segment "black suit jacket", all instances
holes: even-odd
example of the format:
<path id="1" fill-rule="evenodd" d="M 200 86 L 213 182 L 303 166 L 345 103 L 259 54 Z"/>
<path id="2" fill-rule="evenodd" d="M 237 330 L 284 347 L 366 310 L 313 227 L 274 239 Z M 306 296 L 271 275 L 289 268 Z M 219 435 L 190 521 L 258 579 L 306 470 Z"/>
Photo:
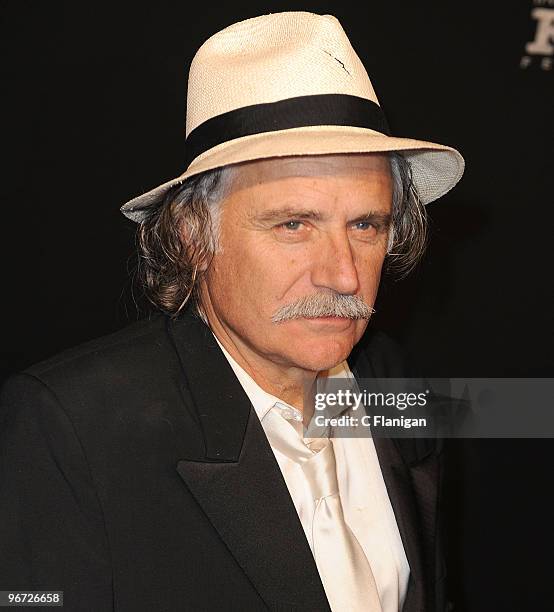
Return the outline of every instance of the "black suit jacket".
<path id="1" fill-rule="evenodd" d="M 64 610 L 99 612 L 253 611 L 264 610 L 322 612 L 330 609 L 320 578 L 282 474 L 251 404 L 208 328 L 188 310 L 176 322 L 161 314 L 129 326 L 116 333 L 68 350 L 9 379 L 4 386 L 0 416 L 0 589 L 64 590 Z M 375 439 L 377 453 L 412 572 L 403 612 L 444 611 L 444 572 L 438 524 L 438 487 L 441 476 L 440 448 L 435 441 Z M 393 343 L 382 334 L 369 333 L 364 346 L 359 344 L 347 361 L 357 377 L 403 376 L 405 372 Z"/>

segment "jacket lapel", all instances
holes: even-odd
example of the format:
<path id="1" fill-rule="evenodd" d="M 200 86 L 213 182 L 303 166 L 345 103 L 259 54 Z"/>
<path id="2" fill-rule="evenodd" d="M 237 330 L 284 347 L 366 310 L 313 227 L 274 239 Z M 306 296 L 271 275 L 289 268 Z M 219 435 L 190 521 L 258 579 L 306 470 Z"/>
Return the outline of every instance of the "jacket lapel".
<path id="1" fill-rule="evenodd" d="M 436 484 L 427 487 L 428 483 L 436 483 L 434 469 L 436 461 L 431 461 L 436 444 L 435 440 L 408 438 L 396 439 L 375 437 L 374 442 L 384 480 L 395 516 L 410 568 L 410 575 L 403 612 L 421 611 L 428 609 L 427 601 L 430 577 L 426 569 L 424 546 L 430 544 L 427 540 L 434 537 L 433 528 L 435 521 Z M 370 351 L 366 353 L 357 351 L 348 359 L 350 367 L 356 378 L 361 391 L 371 391 L 364 383 L 364 379 L 392 377 L 405 375 L 395 372 L 385 372 L 378 356 Z M 426 508 L 430 530 L 423 535 L 419 512 L 422 506 Z"/>
<path id="2" fill-rule="evenodd" d="M 168 329 L 180 358 L 188 392 L 204 440 L 205 456 L 184 457 L 176 466 L 179 475 L 270 610 L 326 611 L 330 609 L 313 557 L 287 487 L 261 425 L 245 393 L 208 327 L 188 311 L 180 319 L 168 322 Z"/>
<path id="3" fill-rule="evenodd" d="M 374 442 L 383 476 L 396 519 L 410 569 L 410 576 L 403 611 L 407 612 L 426 610 L 427 580 L 424 574 L 423 546 L 418 520 L 418 512 L 417 501 L 411 485 L 411 479 L 410 468 L 404 464 L 393 440 L 385 438 L 375 438 Z"/>

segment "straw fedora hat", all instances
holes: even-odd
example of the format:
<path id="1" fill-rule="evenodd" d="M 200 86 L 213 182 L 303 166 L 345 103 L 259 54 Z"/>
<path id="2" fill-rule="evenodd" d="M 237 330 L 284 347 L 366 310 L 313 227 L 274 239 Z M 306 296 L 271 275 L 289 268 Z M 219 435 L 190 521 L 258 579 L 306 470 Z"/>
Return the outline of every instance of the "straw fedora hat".
<path id="1" fill-rule="evenodd" d="M 339 153 L 400 152 L 411 164 L 413 180 L 422 202 L 426 204 L 442 196 L 460 180 L 464 170 L 464 159 L 456 149 L 436 143 L 392 136 L 368 75 L 339 21 L 333 16 L 300 11 L 267 14 L 232 24 L 208 38 L 197 51 L 190 66 L 187 94 L 185 156 L 186 170 L 179 176 L 129 201 L 120 208 L 123 214 L 136 222 L 142 221 L 148 208 L 159 201 L 171 187 L 197 174 L 229 164 L 278 156 Z"/>

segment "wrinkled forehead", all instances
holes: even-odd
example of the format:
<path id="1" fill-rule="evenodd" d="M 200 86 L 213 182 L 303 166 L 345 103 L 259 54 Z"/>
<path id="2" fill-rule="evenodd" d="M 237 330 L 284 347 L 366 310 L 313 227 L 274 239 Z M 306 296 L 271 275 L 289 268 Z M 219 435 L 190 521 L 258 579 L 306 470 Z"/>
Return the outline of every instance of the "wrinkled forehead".
<path id="1" fill-rule="evenodd" d="M 326 155 L 292 156 L 259 160 L 230 167 L 233 176 L 229 177 L 224 202 L 228 222 L 232 225 L 246 221 L 257 220 L 268 226 L 290 217 L 324 223 L 344 221 L 376 214 L 387 215 L 391 212 L 393 192 L 392 178 L 389 156 L 380 154 L 340 155 Z"/>

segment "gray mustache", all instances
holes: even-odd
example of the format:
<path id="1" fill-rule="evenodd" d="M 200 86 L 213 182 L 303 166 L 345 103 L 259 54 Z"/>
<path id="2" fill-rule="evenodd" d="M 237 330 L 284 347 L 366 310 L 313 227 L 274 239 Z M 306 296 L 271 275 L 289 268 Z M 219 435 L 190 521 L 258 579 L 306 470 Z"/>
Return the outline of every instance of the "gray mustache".
<path id="1" fill-rule="evenodd" d="M 296 301 L 291 304 L 279 308 L 272 317 L 273 323 L 278 323 L 297 318 L 313 318 L 325 316 L 334 316 L 352 319 L 369 319 L 375 310 L 366 304 L 362 298 L 352 295 L 345 295 L 337 293 L 322 293 L 307 296 Z"/>

